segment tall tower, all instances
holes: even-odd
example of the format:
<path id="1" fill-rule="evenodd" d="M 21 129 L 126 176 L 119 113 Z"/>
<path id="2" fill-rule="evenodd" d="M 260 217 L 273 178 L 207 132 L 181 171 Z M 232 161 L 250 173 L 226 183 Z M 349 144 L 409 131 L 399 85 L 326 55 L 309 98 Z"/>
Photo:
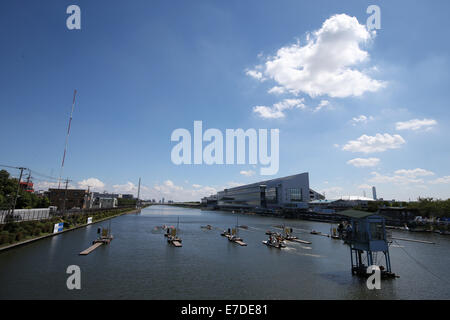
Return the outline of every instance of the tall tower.
<path id="1" fill-rule="evenodd" d="M 373 200 L 377 200 L 376 189 L 374 185 L 372 188 L 373 198 Z"/>

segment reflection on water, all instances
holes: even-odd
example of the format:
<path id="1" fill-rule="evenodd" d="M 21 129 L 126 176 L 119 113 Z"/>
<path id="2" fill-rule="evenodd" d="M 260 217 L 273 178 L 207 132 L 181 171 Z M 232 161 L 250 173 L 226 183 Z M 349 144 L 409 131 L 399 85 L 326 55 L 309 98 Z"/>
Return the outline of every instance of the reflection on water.
<path id="1" fill-rule="evenodd" d="M 244 247 L 231 243 L 219 234 L 224 230 L 235 227 L 237 214 L 162 206 L 154 206 L 142 210 L 142 214 L 131 214 L 112 219 L 111 225 L 114 238 L 110 245 L 100 247 L 86 257 L 77 254 L 87 248 L 97 236 L 97 229 L 101 224 L 96 224 L 21 247 L 0 253 L 0 299 L 36 298 L 73 299 L 450 299 L 450 286 L 436 277 L 446 278 L 450 257 L 450 239 L 440 235 L 412 233 L 393 231 L 393 235 L 432 241 L 435 245 L 399 241 L 400 248 L 396 245 L 391 246 L 391 256 L 393 271 L 400 275 L 399 279 L 383 281 L 381 291 L 368 291 L 364 281 L 351 275 L 349 249 L 340 241 L 308 233 L 313 229 L 328 234 L 331 225 L 324 223 L 295 220 L 286 220 L 269 217 L 239 215 L 239 224 L 248 225 L 249 229 L 239 229 L 239 235 L 248 245 Z M 313 242 L 308 245 L 287 241 L 287 248 L 281 250 L 263 245 L 261 241 L 267 239 L 266 231 L 282 224 L 293 227 L 295 235 L 304 240 Z M 79 265 L 82 273 L 82 289 L 78 291 L 66 289 L 66 267 L 71 264 Z M 165 225 L 176 225 L 179 217 L 179 234 L 183 241 L 183 247 L 175 248 L 168 245 L 163 230 L 154 228 Z M 428 272 L 410 258 L 408 253 L 428 268 Z M 199 228 L 208 224 L 212 226 L 212 230 Z M 110 222 L 102 222 L 106 227 Z"/>

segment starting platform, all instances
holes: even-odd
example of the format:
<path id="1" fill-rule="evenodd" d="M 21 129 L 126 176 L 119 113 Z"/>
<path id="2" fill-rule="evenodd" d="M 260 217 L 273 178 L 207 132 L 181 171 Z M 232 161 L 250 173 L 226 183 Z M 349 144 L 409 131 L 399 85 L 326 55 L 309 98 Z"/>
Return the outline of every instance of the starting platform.
<path id="1" fill-rule="evenodd" d="M 104 243 L 98 242 L 94 244 L 90 247 L 79 253 L 79 255 L 87 255 L 103 244 Z"/>

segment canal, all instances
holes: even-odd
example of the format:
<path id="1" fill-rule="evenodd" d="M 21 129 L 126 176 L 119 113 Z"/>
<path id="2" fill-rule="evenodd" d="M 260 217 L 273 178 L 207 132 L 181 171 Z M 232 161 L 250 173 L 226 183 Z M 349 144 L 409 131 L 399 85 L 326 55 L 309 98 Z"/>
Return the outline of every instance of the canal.
<path id="1" fill-rule="evenodd" d="M 249 246 L 241 247 L 220 236 L 220 231 L 236 225 L 236 214 L 165 206 L 152 206 L 142 210 L 140 214 L 124 215 L 113 219 L 111 223 L 114 239 L 110 245 L 100 247 L 87 256 L 78 256 L 79 252 L 89 247 L 97 235 L 97 228 L 102 225 L 107 227 L 109 222 L 96 224 L 9 250 L 0 253 L 0 299 L 450 299 L 450 237 L 433 234 L 411 233 L 400 231 L 392 231 L 393 236 L 433 241 L 435 245 L 401 241 L 394 242 L 390 248 L 393 272 L 401 276 L 397 280 L 383 280 L 381 290 L 368 290 L 364 281 L 351 275 L 349 248 L 340 241 L 308 233 L 312 229 L 328 233 L 330 225 L 326 223 L 247 215 L 238 215 L 240 225 L 248 225 L 248 230 L 240 230 L 240 235 Z M 283 223 L 293 228 L 296 235 L 301 239 L 311 241 L 313 244 L 288 243 L 288 247 L 282 250 L 266 247 L 261 242 L 267 238 L 265 231 Z M 178 217 L 183 247 L 177 248 L 168 245 L 162 231 L 155 230 L 156 225 L 176 225 Z M 68 290 L 66 286 L 67 277 L 66 270 L 69 265 L 78 265 L 81 269 L 81 290 Z M 207 223 L 215 227 L 211 230 L 199 228 Z"/>

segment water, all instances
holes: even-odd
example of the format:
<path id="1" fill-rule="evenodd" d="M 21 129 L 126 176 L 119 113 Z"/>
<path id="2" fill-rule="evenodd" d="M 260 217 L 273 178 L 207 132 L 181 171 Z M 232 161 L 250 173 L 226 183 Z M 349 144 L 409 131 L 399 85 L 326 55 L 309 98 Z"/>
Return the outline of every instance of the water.
<path id="1" fill-rule="evenodd" d="M 399 279 L 382 281 L 382 290 L 368 290 L 363 280 L 351 275 L 349 249 L 340 241 L 307 233 L 313 229 L 328 233 L 330 225 L 325 223 L 244 215 L 239 215 L 239 224 L 249 226 L 249 230 L 240 230 L 240 235 L 249 246 L 241 247 L 220 236 L 220 231 L 236 225 L 236 214 L 162 206 L 153 206 L 142 210 L 141 214 L 123 215 L 112 220 L 112 232 L 115 238 L 109 246 L 101 246 L 86 257 L 77 254 L 87 248 L 96 237 L 98 225 L 108 226 L 108 222 L 93 225 L 4 252 L 0 254 L 0 299 L 450 299 L 450 279 L 448 275 L 450 262 L 450 237 L 431 234 L 407 233 L 394 230 L 393 236 L 420 239 L 437 242 L 433 245 L 401 241 L 390 248 L 393 272 L 401 275 Z M 261 242 L 267 238 L 265 231 L 283 223 L 294 228 L 294 232 L 300 239 L 309 240 L 313 244 L 288 243 L 288 247 L 282 250 L 266 247 Z M 176 248 L 168 245 L 162 231 L 155 231 L 154 226 L 175 225 L 180 216 L 180 235 L 183 241 L 183 248 Z M 66 286 L 67 277 L 66 270 L 69 265 L 78 265 L 81 269 L 81 290 L 68 290 Z M 213 225 L 213 230 L 200 229 L 200 225 Z"/>

